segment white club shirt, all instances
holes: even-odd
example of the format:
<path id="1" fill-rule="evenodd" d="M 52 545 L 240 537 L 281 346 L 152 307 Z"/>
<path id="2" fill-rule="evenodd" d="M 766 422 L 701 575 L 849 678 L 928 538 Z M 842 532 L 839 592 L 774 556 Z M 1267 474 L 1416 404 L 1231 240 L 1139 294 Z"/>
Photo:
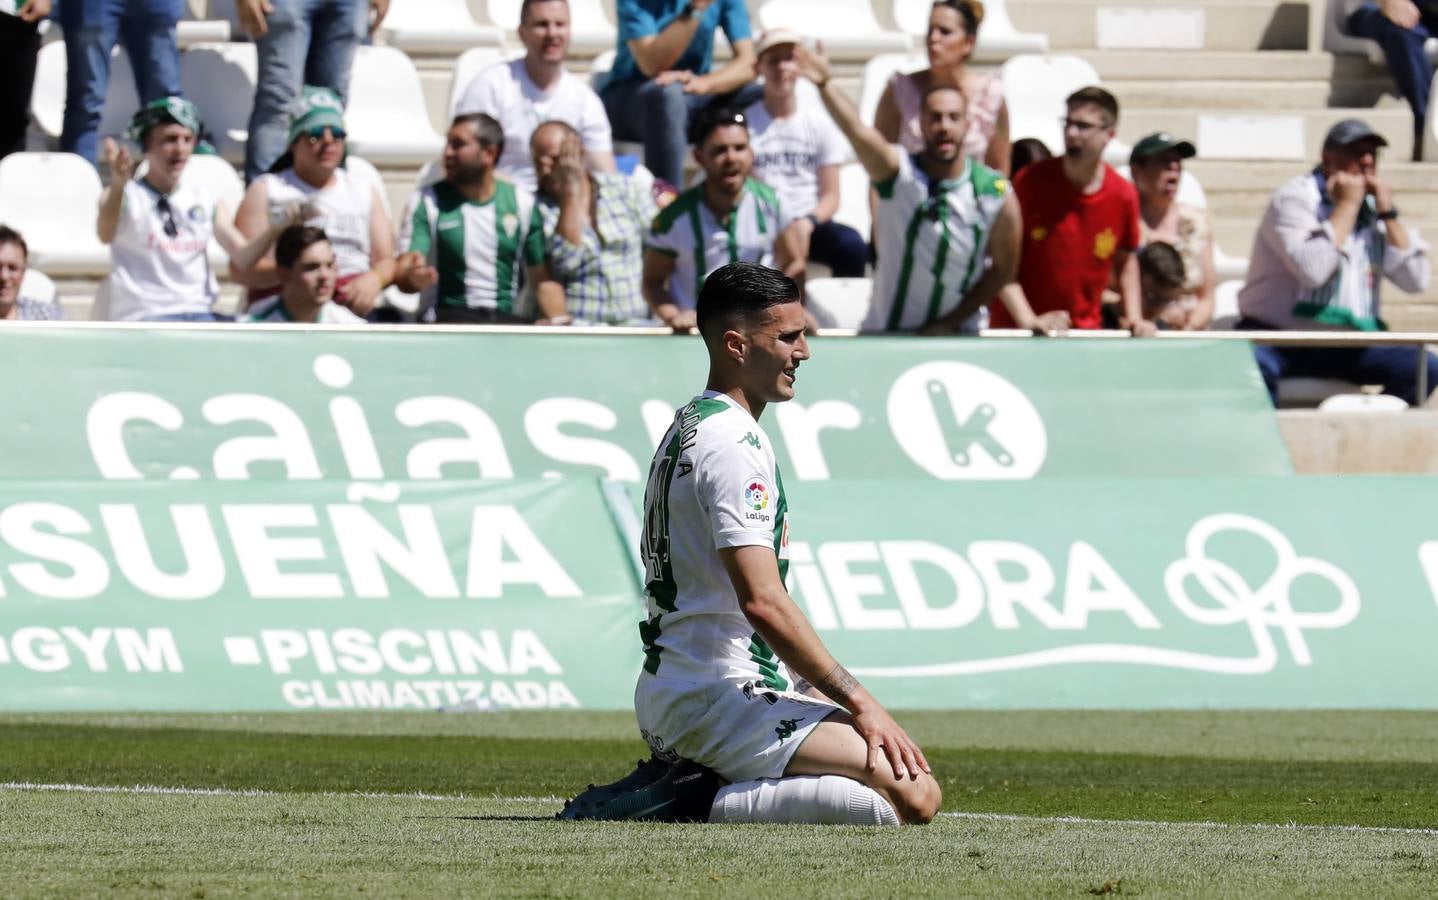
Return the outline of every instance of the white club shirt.
<path id="1" fill-rule="evenodd" d="M 316 188 L 299 178 L 292 168 L 259 177 L 266 190 L 268 220 L 275 223 L 284 219 L 291 205 L 306 202 L 314 203 L 319 209 L 319 215 L 305 221 L 304 225 L 320 227 L 325 231 L 335 253 L 338 274 L 343 278 L 364 273 L 371 269 L 370 221 L 375 188 L 370 181 L 356 176 L 345 168 L 336 169 L 334 183 L 324 188 Z"/>
<path id="2" fill-rule="evenodd" d="M 165 218 L 159 210 L 161 195 L 142 181 L 131 181 L 125 184 L 122 209 L 115 236 L 110 245 L 113 269 L 110 279 L 110 319 L 116 321 L 137 321 L 153 316 L 209 312 L 218 295 L 216 279 L 205 253 L 212 235 L 217 202 L 201 186 L 183 181 L 166 197 L 177 232 L 173 237 L 165 232 Z"/>

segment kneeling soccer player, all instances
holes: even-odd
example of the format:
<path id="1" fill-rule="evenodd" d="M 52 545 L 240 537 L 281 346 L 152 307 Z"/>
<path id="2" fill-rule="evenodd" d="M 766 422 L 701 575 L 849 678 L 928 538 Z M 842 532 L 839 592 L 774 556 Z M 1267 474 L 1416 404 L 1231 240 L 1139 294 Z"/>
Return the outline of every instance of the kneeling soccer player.
<path id="1" fill-rule="evenodd" d="M 776 270 L 749 263 L 732 263 L 707 276 L 698 300 L 696 319 L 711 361 L 706 391 L 678 411 L 653 460 L 646 491 L 641 553 L 645 561 L 649 619 L 640 626 L 646 659 L 634 695 L 639 726 L 655 757 L 618 783 L 588 790 L 567 803 L 559 818 L 860 824 L 924 823 L 936 814 L 942 793 L 921 750 L 866 689 L 832 657 L 784 586 L 788 552 L 787 503 L 770 440 L 758 422 L 767 404 L 792 399 L 797 368 L 809 355 L 803 308 L 795 282 Z M 793 674 L 813 685 L 808 693 L 790 688 Z"/>

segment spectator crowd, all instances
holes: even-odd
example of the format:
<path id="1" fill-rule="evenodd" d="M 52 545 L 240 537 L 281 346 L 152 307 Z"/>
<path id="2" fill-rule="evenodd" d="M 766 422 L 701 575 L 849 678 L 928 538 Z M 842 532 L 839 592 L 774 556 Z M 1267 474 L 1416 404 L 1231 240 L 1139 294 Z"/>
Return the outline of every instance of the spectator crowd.
<path id="1" fill-rule="evenodd" d="M 66 39 L 67 87 L 61 148 L 97 163 L 110 179 L 96 216 L 96 232 L 112 253 L 108 311 L 111 319 L 215 321 L 218 286 L 207 250 L 213 240 L 229 256 L 229 277 L 245 289 L 240 315 L 247 322 L 357 323 L 395 316 L 383 300 L 391 289 L 419 295 L 419 320 L 435 324 L 664 325 L 685 333 L 706 275 L 728 262 L 751 261 L 779 267 L 801 282 L 811 262 L 842 278 L 872 274 L 873 292 L 861 330 L 942 335 L 1012 327 L 1049 335 L 1073 329 L 1202 330 L 1214 319 L 1216 278 L 1213 227 L 1206 211 L 1177 200 L 1192 142 L 1160 131 L 1133 146 L 1127 178 L 1102 158 L 1120 120 L 1119 102 L 1098 85 L 1075 91 L 1060 110 L 1061 155 L 1030 138 L 1012 139 L 1001 80 L 968 67 L 985 15 L 979 0 L 937 0 L 926 31 L 927 67 L 886 82 L 873 122 L 866 122 L 835 82 L 822 47 L 785 28 L 754 37 L 743 0 L 617 0 L 618 40 L 612 72 L 598 92 L 568 71 L 570 21 L 567 0 L 522 0 L 517 31 L 525 55 L 487 67 L 462 89 L 434 180 L 414 191 L 398 223 L 391 220 L 380 185 L 348 166 L 345 100 L 355 49 L 384 18 L 389 0 L 238 0 L 239 20 L 257 43 L 259 74 L 244 163 L 247 189 L 235 210 L 183 176 L 193 154 L 210 152 L 201 111 L 180 96 L 175 30 L 180 0 L 53 0 Z M 1430 284 L 1429 245 L 1407 227 L 1378 162 L 1387 140 L 1360 120 L 1344 120 L 1330 129 L 1315 167 L 1278 186 L 1261 221 L 1240 303 L 1239 329 L 1380 330 L 1382 282 L 1420 293 Z M 1271 392 L 1284 375 L 1325 375 L 1376 384 L 1414 403 L 1415 349 L 1285 349 L 1260 346 L 1256 358 Z M 1349 3 L 1345 27 L 1380 42 L 1421 127 L 1433 68 L 1412 41 L 1437 25 L 1433 3 Z M 0 66 L 7 84 L 0 110 L 0 154 L 22 148 L 41 19 L 52 14 L 51 0 L 0 0 Z M 0 318 L 57 318 L 53 284 L 28 274 L 24 236 L 0 226 Z M 140 106 L 124 143 L 97 135 L 113 47 L 118 41 L 133 61 Z M 856 157 L 871 183 L 872 234 L 839 223 L 841 165 Z M 622 172 L 614 140 L 640 142 L 652 184 Z M 733 50 L 727 63 L 714 62 L 718 30 Z"/>

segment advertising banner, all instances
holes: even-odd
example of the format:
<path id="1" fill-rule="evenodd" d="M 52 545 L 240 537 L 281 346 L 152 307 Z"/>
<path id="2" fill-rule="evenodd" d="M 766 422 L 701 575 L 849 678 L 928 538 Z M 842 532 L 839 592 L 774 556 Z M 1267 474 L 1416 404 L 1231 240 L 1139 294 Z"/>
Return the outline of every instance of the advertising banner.
<path id="1" fill-rule="evenodd" d="M 552 709 L 625 706 L 638 670 L 638 584 L 596 481 L 576 480 L 501 484 L 144 482 L 124 485 L 66 482 L 0 482 L 0 710 Z"/>
<path id="2" fill-rule="evenodd" d="M 502 480 L 565 476 L 638 482 L 675 410 L 704 387 L 707 358 L 696 337 L 386 331 L 329 333 L 265 329 L 116 329 L 45 327 L 0 332 L 0 357 L 10 385 L 0 446 L 10 476 L 108 480 Z M 816 338 L 798 376 L 798 400 L 775 406 L 764 421 L 788 483 L 873 478 L 931 481 L 1020 480 L 1119 474 L 1130 477 L 1291 473 L 1289 458 L 1247 345 L 1222 342 L 1079 340 L 934 340 L 877 338 Z"/>

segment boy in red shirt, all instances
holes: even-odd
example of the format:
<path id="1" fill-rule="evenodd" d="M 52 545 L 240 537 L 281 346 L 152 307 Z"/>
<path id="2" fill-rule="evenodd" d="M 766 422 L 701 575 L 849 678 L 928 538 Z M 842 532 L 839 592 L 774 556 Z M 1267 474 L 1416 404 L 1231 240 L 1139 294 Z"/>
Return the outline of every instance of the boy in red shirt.
<path id="1" fill-rule="evenodd" d="M 1140 242 L 1138 195 L 1134 186 L 1101 159 L 1104 147 L 1114 137 L 1118 114 L 1118 100 L 1102 88 L 1086 87 L 1069 96 L 1063 126 L 1065 155 L 1029 165 L 1014 182 L 1024 221 L 1024 237 L 1017 281 L 1005 288 L 1015 309 L 1031 308 L 1033 320 L 1017 323 L 1003 302 L 991 306 L 991 328 L 1031 327 L 1041 331 L 1102 328 L 1101 307 L 1103 293 L 1116 274 L 1125 314 L 1136 336 L 1152 335 L 1157 328 L 1143 316 L 1136 250 Z"/>

